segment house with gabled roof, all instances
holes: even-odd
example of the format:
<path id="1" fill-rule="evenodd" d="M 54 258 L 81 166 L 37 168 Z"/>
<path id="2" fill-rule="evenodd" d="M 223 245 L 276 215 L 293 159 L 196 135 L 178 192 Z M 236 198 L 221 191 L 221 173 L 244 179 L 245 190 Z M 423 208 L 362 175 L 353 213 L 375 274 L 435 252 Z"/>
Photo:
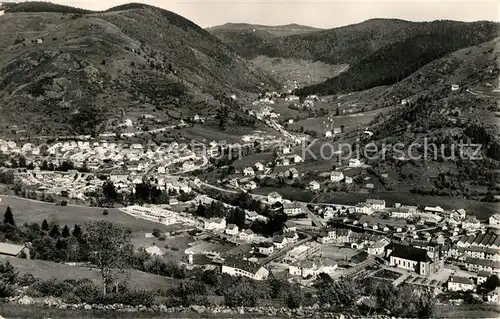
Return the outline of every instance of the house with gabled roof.
<path id="1" fill-rule="evenodd" d="M 258 162 L 254 164 L 254 168 L 258 171 L 264 171 L 265 169 L 265 168 L 264 164 L 263 164 L 259 162 Z"/>
<path id="2" fill-rule="evenodd" d="M 282 196 L 278 193 L 276 192 L 272 192 L 267 195 L 267 200 L 270 205 L 271 203 L 271 205 L 276 203 L 279 202 L 281 203 L 283 200 Z"/>
<path id="3" fill-rule="evenodd" d="M 448 281 L 447 284 L 448 291 L 455 291 L 453 292 L 462 291 L 460 292 L 474 291 L 475 287 L 474 283 L 470 278 L 457 276 L 451 276 Z"/>
<path id="4" fill-rule="evenodd" d="M 242 240 L 246 240 L 250 241 L 254 239 L 255 235 L 255 233 L 250 229 L 246 229 L 246 230 L 239 233 L 239 239 Z"/>
<path id="5" fill-rule="evenodd" d="M 489 218 L 489 224 L 491 227 L 500 228 L 500 213 L 497 213 L 490 217 Z"/>
<path id="6" fill-rule="evenodd" d="M 320 183 L 316 181 L 315 182 L 314 180 L 310 182 L 308 186 L 308 189 L 312 191 L 319 190 L 320 188 Z"/>
<path id="7" fill-rule="evenodd" d="M 0 243 L 0 255 L 16 257 L 21 257 L 29 259 L 30 257 L 30 253 L 29 248 L 25 245 L 21 245 L 6 243 Z"/>
<path id="8" fill-rule="evenodd" d="M 261 265 L 257 263 L 237 257 L 229 256 L 224 261 L 222 265 L 221 272 L 228 274 L 232 276 L 238 276 L 247 277 L 256 280 L 263 280 L 267 279 L 269 275 L 269 271 Z"/>
<path id="9" fill-rule="evenodd" d="M 238 235 L 239 231 L 238 226 L 233 224 L 228 224 L 226 228 L 225 233 L 229 235 L 234 236 Z"/>
<path id="10" fill-rule="evenodd" d="M 275 235 L 273 238 L 273 242 L 274 246 L 278 249 L 283 249 L 288 243 L 287 238 L 283 235 Z"/>
<path id="11" fill-rule="evenodd" d="M 226 220 L 223 218 L 212 218 L 204 222 L 204 229 L 209 230 L 225 230 L 226 226 Z"/>
<path id="12" fill-rule="evenodd" d="M 330 180 L 333 182 L 339 182 L 343 180 L 344 178 L 344 174 L 342 172 L 336 171 L 331 171 L 330 174 Z"/>
<path id="13" fill-rule="evenodd" d="M 255 174 L 254 169 L 251 167 L 248 167 L 244 168 L 243 172 L 244 176 L 254 176 Z"/>
<path id="14" fill-rule="evenodd" d="M 298 215 L 302 213 L 302 205 L 298 202 L 293 202 L 291 203 L 286 203 L 283 205 L 284 209 L 284 213 L 288 216 L 293 216 Z"/>
<path id="15" fill-rule="evenodd" d="M 291 168 L 285 171 L 285 177 L 291 179 L 299 178 L 300 175 L 297 169 L 295 168 Z"/>

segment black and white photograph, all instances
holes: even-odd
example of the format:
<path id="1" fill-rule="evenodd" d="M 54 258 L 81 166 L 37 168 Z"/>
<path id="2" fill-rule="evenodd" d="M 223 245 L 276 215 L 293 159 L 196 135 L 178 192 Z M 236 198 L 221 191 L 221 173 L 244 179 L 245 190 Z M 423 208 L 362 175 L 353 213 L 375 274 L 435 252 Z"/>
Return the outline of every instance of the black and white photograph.
<path id="1" fill-rule="evenodd" d="M 306 319 L 500 318 L 500 2 L 496 0 L 467 1 L 452 0 L 143 0 L 50 0 L 46 1 L 0 0 L 0 319 L 101 319 L 248 319 L 301 318 Z"/>

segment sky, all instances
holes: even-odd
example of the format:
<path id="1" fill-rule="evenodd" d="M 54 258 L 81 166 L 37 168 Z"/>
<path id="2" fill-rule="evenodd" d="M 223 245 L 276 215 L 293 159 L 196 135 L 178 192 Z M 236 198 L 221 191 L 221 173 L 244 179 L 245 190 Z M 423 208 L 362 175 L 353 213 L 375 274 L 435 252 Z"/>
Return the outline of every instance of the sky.
<path id="1" fill-rule="evenodd" d="M 371 0 L 357 1 L 313 0 L 308 1 L 290 0 L 191 0 L 148 0 L 144 1 L 136 0 L 100 0 L 52 0 L 52 2 L 83 8 L 95 10 L 103 10 L 118 5 L 131 2 L 141 2 L 167 9 L 183 16 L 203 27 L 209 27 L 224 24 L 228 22 L 273 25 L 296 23 L 321 28 L 331 28 L 361 22 L 373 18 L 397 18 L 414 21 L 428 21 L 442 19 L 465 21 L 487 20 L 492 21 L 500 21 L 500 1 L 496 0 L 462 1 L 438 0 L 426 0 L 412 1 L 408 0 L 392 1 Z"/>

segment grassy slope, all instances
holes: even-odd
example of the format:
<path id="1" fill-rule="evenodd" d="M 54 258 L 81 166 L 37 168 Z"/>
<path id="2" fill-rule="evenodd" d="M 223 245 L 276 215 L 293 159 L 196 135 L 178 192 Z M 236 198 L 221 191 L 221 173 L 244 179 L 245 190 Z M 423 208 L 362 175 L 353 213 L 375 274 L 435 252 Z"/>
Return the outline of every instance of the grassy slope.
<path id="1" fill-rule="evenodd" d="M 1 256 L 0 259 L 1 262 L 8 261 L 13 265 L 20 274 L 31 273 L 37 278 L 44 280 L 55 278 L 59 280 L 72 279 L 77 280 L 87 278 L 91 279 L 97 284 L 101 284 L 100 274 L 97 270 L 84 267 L 71 266 L 47 261 L 23 259 L 11 257 Z M 143 289 L 153 291 L 160 289 L 167 289 L 176 284 L 177 280 L 172 279 L 165 277 L 146 273 L 131 269 L 130 274 L 129 286 L 138 289 Z"/>
<path id="2" fill-rule="evenodd" d="M 62 206 L 46 203 L 42 203 L 14 197 L 7 197 L 0 194 L 0 212 L 6 211 L 7 206 L 10 206 L 13 212 L 16 223 L 21 224 L 34 222 L 41 223 L 45 218 L 49 221 L 55 218 L 61 225 L 73 226 L 75 224 L 82 224 L 88 221 L 97 220 L 106 220 L 114 222 L 130 229 L 134 238 L 144 238 L 144 232 L 150 233 L 156 228 L 166 231 L 168 230 L 167 226 L 157 223 L 135 218 L 116 209 L 108 209 L 110 215 L 102 216 L 103 208 Z"/>

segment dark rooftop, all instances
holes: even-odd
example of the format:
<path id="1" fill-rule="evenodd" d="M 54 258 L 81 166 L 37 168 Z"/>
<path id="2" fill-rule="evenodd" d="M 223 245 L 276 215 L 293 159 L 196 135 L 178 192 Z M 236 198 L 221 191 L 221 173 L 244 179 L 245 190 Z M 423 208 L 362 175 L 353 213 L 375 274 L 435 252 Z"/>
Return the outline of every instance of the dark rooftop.
<path id="1" fill-rule="evenodd" d="M 392 253 L 391 251 L 390 256 L 419 262 L 432 262 L 432 260 L 427 254 L 427 250 L 405 245 L 393 244 L 391 248 L 392 248 Z"/>
<path id="2" fill-rule="evenodd" d="M 225 259 L 223 265 L 226 266 L 243 270 L 251 273 L 254 274 L 262 267 L 260 264 L 246 260 L 236 257 L 230 256 Z"/>

